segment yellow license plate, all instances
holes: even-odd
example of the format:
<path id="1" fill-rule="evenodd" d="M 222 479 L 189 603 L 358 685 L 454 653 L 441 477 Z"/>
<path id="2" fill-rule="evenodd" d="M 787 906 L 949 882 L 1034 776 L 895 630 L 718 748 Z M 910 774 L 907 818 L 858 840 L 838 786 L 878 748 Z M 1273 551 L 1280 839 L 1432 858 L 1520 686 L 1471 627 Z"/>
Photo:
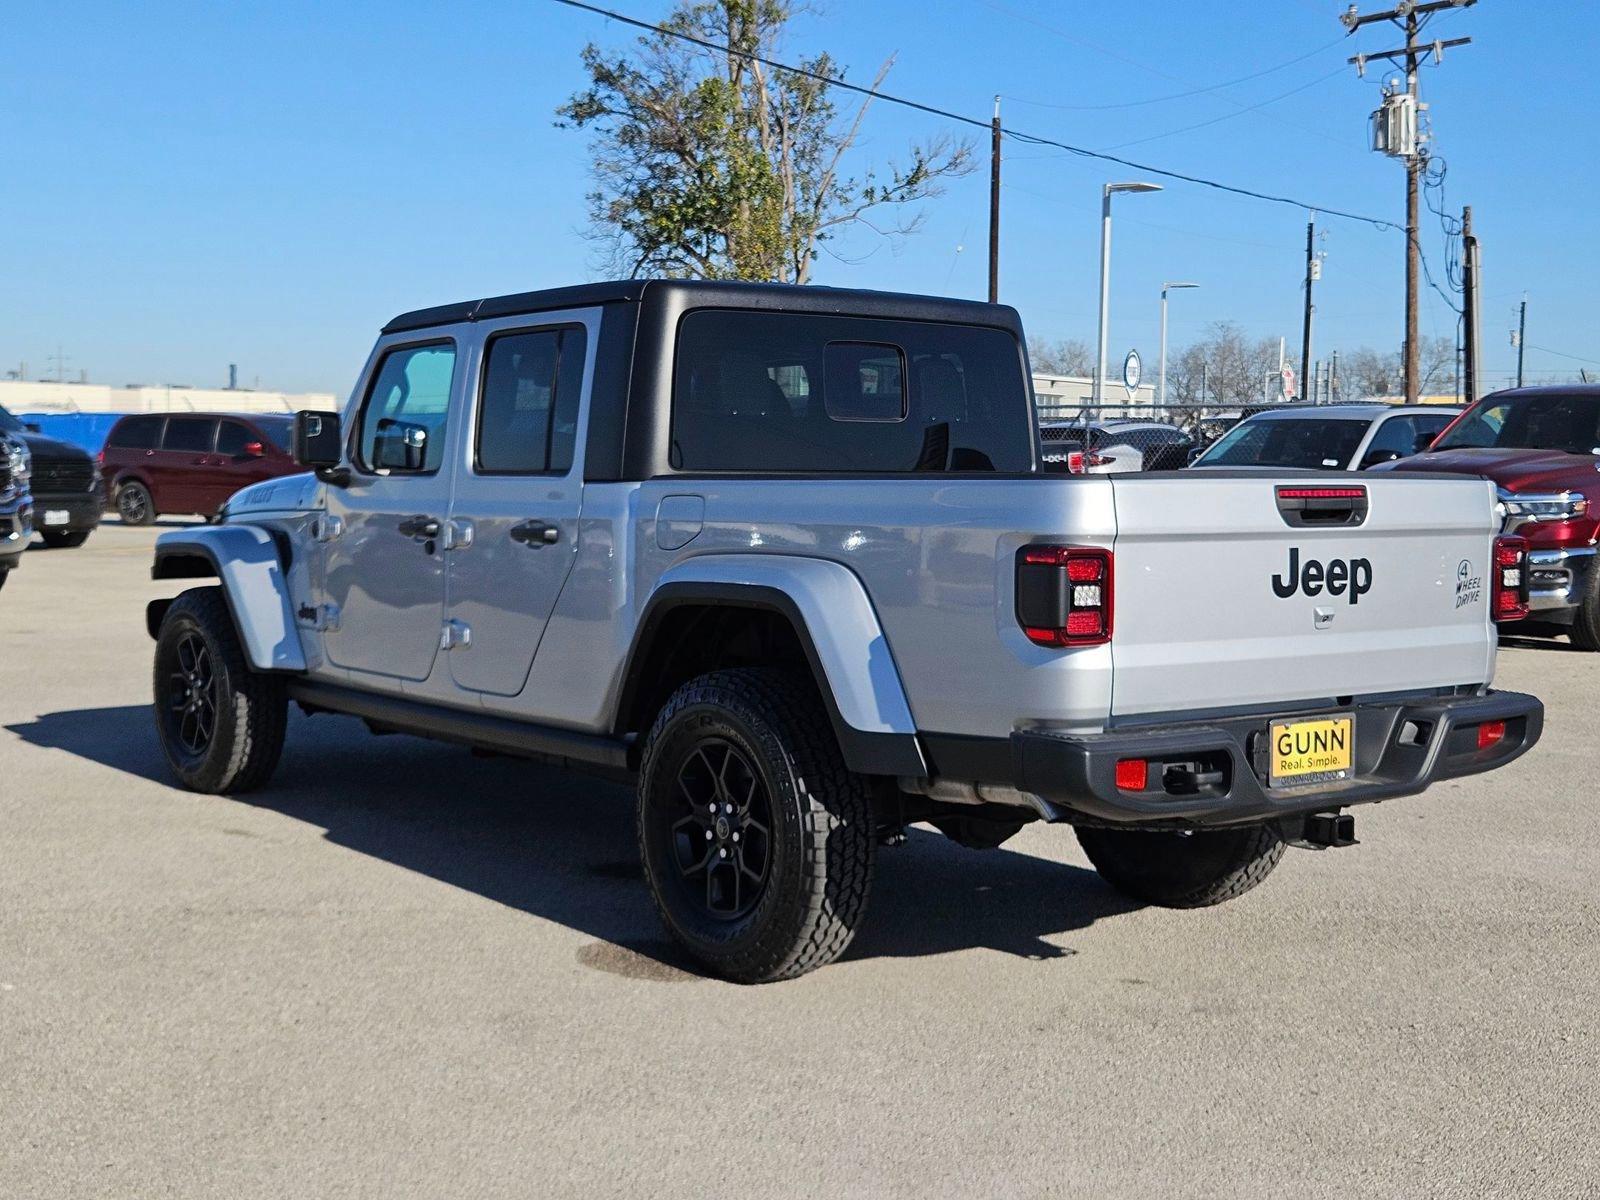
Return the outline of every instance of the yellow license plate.
<path id="1" fill-rule="evenodd" d="M 1270 731 L 1270 781 L 1273 787 L 1336 781 L 1351 777 L 1353 770 L 1354 720 L 1351 715 L 1272 724 Z"/>

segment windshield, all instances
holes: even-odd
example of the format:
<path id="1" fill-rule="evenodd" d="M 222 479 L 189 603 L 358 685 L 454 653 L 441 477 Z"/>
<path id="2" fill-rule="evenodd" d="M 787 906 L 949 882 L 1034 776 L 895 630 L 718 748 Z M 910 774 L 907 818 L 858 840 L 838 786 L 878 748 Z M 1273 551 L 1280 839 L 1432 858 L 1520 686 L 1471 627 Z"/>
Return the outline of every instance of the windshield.
<path id="1" fill-rule="evenodd" d="M 24 424 L 2 406 L 0 406 L 0 431 L 21 434 L 27 432 Z"/>
<path id="2" fill-rule="evenodd" d="M 1500 400 L 1489 398 L 1479 403 L 1435 444 L 1434 450 L 1477 448 L 1506 448 L 1555 450 L 1584 455 L 1600 453 L 1600 395 L 1557 394 L 1524 396 Z"/>
<path id="3" fill-rule="evenodd" d="M 1342 469 L 1348 466 L 1369 425 L 1365 420 L 1339 419 L 1287 419 L 1253 418 L 1241 423 L 1219 439 L 1197 464 L 1207 466 L 1252 466 L 1319 469 Z"/>

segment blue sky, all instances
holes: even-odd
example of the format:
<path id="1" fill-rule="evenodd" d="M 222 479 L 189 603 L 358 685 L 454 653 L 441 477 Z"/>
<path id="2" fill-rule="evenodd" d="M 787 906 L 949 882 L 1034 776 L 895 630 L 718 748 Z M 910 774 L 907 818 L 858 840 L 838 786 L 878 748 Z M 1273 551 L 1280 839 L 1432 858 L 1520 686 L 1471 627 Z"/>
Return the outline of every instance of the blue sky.
<path id="1" fill-rule="evenodd" d="M 543 0 L 512 3 L 34 4 L 8 5 L 5 72 L 0 72 L 0 370 L 25 360 L 36 378 L 58 346 L 95 381 L 221 384 L 230 361 L 262 388 L 348 390 L 378 325 L 403 308 L 595 278 L 593 247 L 585 241 L 586 135 L 554 127 L 553 110 L 582 83 L 577 54 L 587 40 L 620 47 L 631 31 Z M 1008 125 L 1100 150 L 1139 140 L 1117 152 L 1143 162 L 1401 221 L 1404 171 L 1364 146 L 1379 81 L 1341 65 L 1349 54 L 1398 44 L 1387 25 L 1345 39 L 1336 18 L 1345 4 L 1320 0 L 1214 5 L 1164 0 L 1119 5 L 991 0 L 825 0 L 818 14 L 796 20 L 789 51 L 830 50 L 862 82 L 893 53 L 889 90 L 983 118 L 1000 92 Z M 1476 39 L 1422 74 L 1452 212 L 1471 202 L 1485 255 L 1483 335 L 1491 382 L 1514 365 L 1507 334 L 1523 291 L 1529 293 L 1529 345 L 1600 361 L 1592 285 L 1600 253 L 1594 210 L 1600 175 L 1600 12 L 1589 0 L 1489 0 L 1437 18 L 1430 33 Z M 1179 347 L 1217 319 L 1234 319 L 1256 336 L 1286 336 L 1297 359 L 1305 213 L 1174 182 L 1163 193 L 1118 200 L 1111 336 L 1114 357 L 1133 345 L 1155 366 L 1160 282 L 1187 278 L 1204 286 L 1174 296 L 1170 342 Z M 1036 335 L 1093 340 L 1096 322 L 1099 185 L 1137 172 L 1013 142 L 1006 145 L 1001 291 Z M 817 269 L 817 282 L 982 297 L 986 282 L 987 165 L 929 205 L 923 232 L 897 249 L 855 237 Z M 1327 219 L 1316 350 L 1399 344 L 1403 235 Z M 859 160 L 895 155 L 910 139 L 946 131 L 940 120 L 881 104 L 870 117 Z M 1455 315 L 1425 289 L 1422 330 L 1454 337 Z M 1218 91 L 1166 102 L 1136 103 L 1264 71 L 1305 54 L 1304 61 Z M 1600 366 L 1529 349 L 1530 374 Z M 666 14 L 667 0 L 610 0 L 610 8 L 647 19 Z M 1425 215 L 1424 246 L 1437 279 L 1444 276 L 1438 220 Z"/>

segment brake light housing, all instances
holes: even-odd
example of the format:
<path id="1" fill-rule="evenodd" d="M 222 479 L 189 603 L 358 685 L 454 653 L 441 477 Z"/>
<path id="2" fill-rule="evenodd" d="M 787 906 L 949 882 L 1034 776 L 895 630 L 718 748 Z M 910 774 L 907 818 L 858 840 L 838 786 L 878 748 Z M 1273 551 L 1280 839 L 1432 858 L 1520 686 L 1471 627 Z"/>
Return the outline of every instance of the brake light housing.
<path id="1" fill-rule="evenodd" d="M 1067 456 L 1067 468 L 1070 473 L 1084 473 L 1087 469 L 1110 465 L 1116 460 L 1111 457 L 1105 456 L 1093 451 L 1071 451 Z"/>
<path id="2" fill-rule="evenodd" d="M 1491 586 L 1490 591 L 1492 616 L 1494 621 L 1504 624 L 1524 620 L 1530 613 L 1529 599 L 1528 542 L 1522 536 L 1509 535 L 1496 538 L 1492 552 Z"/>
<path id="3" fill-rule="evenodd" d="M 1048 545 L 1028 545 L 1018 550 L 1016 572 L 1016 618 L 1026 636 L 1037 645 L 1053 648 L 1092 646 L 1111 641 L 1114 609 L 1114 555 L 1107 549 Z"/>

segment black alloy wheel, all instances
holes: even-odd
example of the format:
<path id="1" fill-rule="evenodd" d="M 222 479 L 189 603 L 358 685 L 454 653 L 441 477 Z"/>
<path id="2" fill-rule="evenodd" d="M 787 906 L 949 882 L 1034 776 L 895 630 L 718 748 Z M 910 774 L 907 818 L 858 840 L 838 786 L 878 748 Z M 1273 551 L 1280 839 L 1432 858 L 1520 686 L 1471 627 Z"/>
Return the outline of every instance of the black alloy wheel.
<path id="1" fill-rule="evenodd" d="M 684 813 L 666 831 L 671 841 L 671 853 L 686 899 L 713 920 L 734 921 L 748 914 L 756 905 L 768 881 L 772 851 L 772 811 L 769 793 L 758 771 L 739 749 L 721 737 L 708 737 L 688 747 L 676 770 L 677 789 Z"/>

